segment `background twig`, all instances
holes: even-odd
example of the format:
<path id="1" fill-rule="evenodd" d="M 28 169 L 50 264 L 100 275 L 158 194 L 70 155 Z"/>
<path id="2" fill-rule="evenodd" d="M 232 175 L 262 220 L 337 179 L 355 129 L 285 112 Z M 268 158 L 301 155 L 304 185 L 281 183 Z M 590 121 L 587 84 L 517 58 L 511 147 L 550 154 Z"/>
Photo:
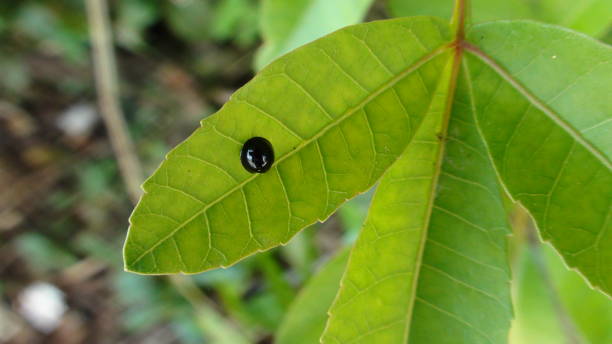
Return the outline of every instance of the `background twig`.
<path id="1" fill-rule="evenodd" d="M 134 145 L 129 136 L 122 112 L 119 103 L 117 73 L 115 58 L 112 46 L 112 39 L 108 15 L 106 0 L 86 0 L 93 54 L 93 63 L 100 110 L 107 129 L 112 146 L 118 161 L 119 169 L 129 195 L 134 203 L 138 201 L 141 193 L 140 185 L 142 178 L 141 168 L 135 153 Z"/>

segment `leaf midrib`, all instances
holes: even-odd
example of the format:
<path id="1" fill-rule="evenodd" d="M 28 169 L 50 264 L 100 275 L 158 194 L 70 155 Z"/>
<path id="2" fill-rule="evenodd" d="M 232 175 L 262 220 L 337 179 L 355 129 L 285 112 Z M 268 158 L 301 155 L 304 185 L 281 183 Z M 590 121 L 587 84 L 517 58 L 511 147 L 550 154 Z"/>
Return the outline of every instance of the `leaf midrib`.
<path id="1" fill-rule="evenodd" d="M 455 46 L 450 74 L 450 78 L 448 86 L 448 92 L 446 96 L 444 113 L 442 114 L 441 133 L 442 140 L 438 143 L 436 163 L 428 196 L 428 202 L 425 222 L 423 226 L 423 232 L 420 239 L 416 262 L 415 263 L 415 272 L 413 275 L 411 297 L 407 314 L 403 342 L 407 342 L 409 339 L 415 302 L 418 298 L 417 293 L 425 246 L 427 240 L 432 213 L 436 197 L 436 192 L 438 185 L 443 163 L 443 159 L 446 149 L 446 138 L 450 119 L 453 108 L 453 102 L 455 95 L 460 66 L 462 59 L 462 50 L 459 46 Z"/>
<path id="2" fill-rule="evenodd" d="M 305 140 L 294 149 L 277 160 L 276 165 L 300 151 L 304 147 L 319 139 L 320 137 L 372 101 L 375 98 L 392 87 L 400 81 L 425 64 L 445 52 L 454 48 L 451 42 L 440 46 L 421 58 L 391 79 L 383 84 L 360 103 L 354 107 L 348 110 L 334 121 L 326 126 L 315 135 L 309 139 Z M 184 221 L 168 234 L 159 240 L 130 263 L 132 265 L 136 264 L 160 245 L 174 235 L 187 224 L 194 220 L 198 216 L 207 211 L 209 208 L 218 203 L 259 176 L 259 174 L 255 174 L 238 184 L 215 200 L 205 206 L 189 218 Z M 126 270 L 130 271 L 126 261 Z"/>

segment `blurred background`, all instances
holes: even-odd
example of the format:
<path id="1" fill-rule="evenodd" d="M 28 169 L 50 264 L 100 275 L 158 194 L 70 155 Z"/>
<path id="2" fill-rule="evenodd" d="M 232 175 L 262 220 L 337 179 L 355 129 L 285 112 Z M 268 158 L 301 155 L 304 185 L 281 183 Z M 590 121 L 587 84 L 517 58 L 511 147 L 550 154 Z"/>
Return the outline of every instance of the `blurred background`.
<path id="1" fill-rule="evenodd" d="M 325 223 L 306 229 L 286 246 L 253 256 L 230 268 L 188 277 L 141 276 L 123 272 L 121 251 L 134 198 L 129 177 L 141 180 L 158 166 L 166 152 L 189 135 L 204 117 L 214 112 L 261 67 L 280 54 L 328 32 L 352 23 L 420 13 L 396 1 L 220 0 L 47 0 L 0 1 L 0 343 L 272 343 L 301 288 L 322 265 L 354 240 L 366 214 L 371 192 L 352 200 Z M 541 244 L 524 212 L 509 206 L 509 217 L 517 233 L 511 241 L 516 319 L 511 332 L 512 343 L 612 343 L 612 300 L 590 289 L 576 273 L 569 270 L 547 244 Z M 580 15 L 577 28 L 609 43 L 612 39 L 612 9 L 592 5 L 598 1 L 581 0 L 573 3 L 590 3 L 595 10 Z M 506 7 L 486 12 L 495 19 L 509 14 Z M 113 45 L 101 38 L 110 31 Z M 105 57 L 104 44 L 113 49 Z M 128 137 L 133 143 L 118 147 Z M 292 30 L 302 33 L 287 39 Z M 128 163 L 117 163 L 122 154 Z M 303 27 L 290 27 L 300 21 Z"/>

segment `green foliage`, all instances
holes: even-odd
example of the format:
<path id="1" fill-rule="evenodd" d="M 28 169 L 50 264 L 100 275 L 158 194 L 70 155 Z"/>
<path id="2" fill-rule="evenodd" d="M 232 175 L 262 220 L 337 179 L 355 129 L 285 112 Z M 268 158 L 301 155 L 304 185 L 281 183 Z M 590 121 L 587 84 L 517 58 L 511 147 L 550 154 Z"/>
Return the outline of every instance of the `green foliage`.
<path id="1" fill-rule="evenodd" d="M 612 2 L 605 0 L 473 0 L 472 12 L 474 22 L 485 22 L 503 19 L 531 19 L 564 26 L 598 37 L 604 35 L 612 26 Z M 411 1 L 399 0 L 388 0 L 389 11 L 395 16 L 433 15 L 441 17 L 450 18 L 453 2 L 446 0 Z"/>
<path id="2" fill-rule="evenodd" d="M 0 86 L 9 94 L 17 94 L 24 91 L 29 86 L 30 80 L 30 76 L 26 67 L 18 58 L 7 53 L 8 54 L 0 56 L 0 72 L 2 72 L 3 76 L 2 80 L 0 80 Z"/>
<path id="3" fill-rule="evenodd" d="M 11 32 L 15 33 L 26 39 L 32 39 L 33 43 L 50 52 L 67 58 L 72 62 L 81 62 L 86 56 L 87 24 L 82 18 L 81 14 L 84 8 L 80 1 L 70 0 L 47 5 L 34 0 L 25 0 L 17 3 L 11 2 L 6 2 L 0 5 L 0 38 Z"/>
<path id="4" fill-rule="evenodd" d="M 443 128 L 450 88 L 451 72 L 449 63 L 436 91 L 426 119 L 406 151 L 381 180 L 359 239 L 354 247 L 335 303 L 330 309 L 330 318 L 322 342 L 398 343 L 408 341 L 412 343 L 451 342 L 461 334 L 465 343 L 500 342 L 507 337 L 511 308 L 508 285 L 510 277 L 506 256 L 506 236 L 509 232 L 501 197 L 491 161 L 487 158 L 484 144 L 475 127 L 475 120 L 470 107 L 470 95 L 464 73 L 460 75 L 448 130 L 447 142 L 443 145 L 437 137 Z"/>
<path id="5" fill-rule="evenodd" d="M 50 50 L 75 62 L 82 62 L 87 56 L 86 48 L 87 34 L 87 29 L 86 22 L 82 21 L 79 13 L 85 9 L 79 2 L 69 1 L 63 4 L 57 4 L 53 6 L 47 7 L 37 2 L 33 1 L 25 4 L 16 11 L 16 16 L 9 18 L 12 20 L 16 30 L 39 41 L 40 44 Z"/>
<path id="6" fill-rule="evenodd" d="M 292 1 L 280 0 L 263 0 L 260 19 L 261 30 L 265 43 L 260 49 L 256 57 L 255 63 L 256 69 L 260 69 L 276 58 L 300 46 L 345 26 L 360 22 L 373 0 L 296 0 Z"/>
<path id="7" fill-rule="evenodd" d="M 520 250 L 518 257 L 518 266 L 516 270 L 515 299 L 516 318 L 511 331 L 510 343 L 517 344 L 551 344 L 565 341 L 564 333 L 565 329 L 560 326 L 558 310 L 559 304 L 575 326 L 574 330 L 582 341 L 594 344 L 604 344 L 612 341 L 612 329 L 609 325 L 612 321 L 612 309 L 609 298 L 602 294 L 589 288 L 575 271 L 568 270 L 556 252 L 548 245 L 542 245 Z M 550 284 L 557 290 L 557 295 L 550 293 Z M 548 273 L 542 272 L 542 267 L 548 269 Z M 557 301 L 552 301 L 555 296 L 559 297 Z"/>
<path id="8" fill-rule="evenodd" d="M 117 36 L 117 40 L 126 46 L 133 48 L 141 48 L 145 46 L 143 32 L 156 21 L 159 15 L 158 5 L 154 2 L 143 0 L 133 0 L 131 1 L 123 1 L 119 3 L 118 14 L 118 18 L 115 27 L 115 31 Z"/>
<path id="9" fill-rule="evenodd" d="M 231 264 L 252 253 L 285 243 L 298 231 L 317 220 L 326 219 L 343 202 L 368 189 L 401 154 L 426 111 L 441 66 L 450 54 L 442 47 L 449 34 L 441 22 L 426 17 L 407 21 L 399 20 L 392 25 L 382 22 L 349 28 L 298 50 L 278 60 L 236 93 L 220 112 L 202 121 L 202 127 L 169 154 L 165 163 L 143 185 L 147 193 L 136 208 L 125 249 L 126 269 L 140 273 L 197 272 Z M 253 175 L 245 171 L 238 158 L 243 142 L 254 136 L 265 136 L 273 144 L 277 158 L 274 168 L 265 174 Z M 398 49 L 390 54 L 384 52 L 390 40 Z M 204 175 L 215 178 L 215 182 L 197 183 Z M 355 57 L 362 61 L 360 65 L 350 64 Z M 335 49 L 344 45 L 352 48 L 345 50 Z M 410 104 L 410 113 L 406 112 L 404 104 Z M 313 68 L 303 69 L 305 62 Z"/>
<path id="10" fill-rule="evenodd" d="M 143 0 L 121 1 L 118 9 L 119 17 L 117 24 L 117 32 L 119 41 L 124 45 L 134 49 L 145 48 L 144 37 L 145 31 L 159 20 L 166 21 L 173 33 L 186 42 L 195 43 L 209 40 L 224 41 L 234 40 L 241 45 L 249 45 L 255 41 L 257 33 L 257 3 L 253 0 L 198 1 L 183 1 L 155 2 Z"/>
<path id="11" fill-rule="evenodd" d="M 244 46 L 254 43 L 258 34 L 257 21 L 258 3 L 254 0 L 194 1 L 175 1 L 161 2 L 142 0 L 126 0 L 117 3 L 114 29 L 118 43 L 132 50 L 139 50 L 147 47 L 145 36 L 147 30 L 160 21 L 166 21 L 173 33 L 186 42 L 199 42 L 209 40 L 225 41 L 234 40 Z M 72 0 L 50 4 L 43 4 L 39 1 L 31 0 L 24 0 L 19 2 L 0 5 L 0 34 L 4 33 L 4 28 L 9 28 L 19 34 L 39 42 L 48 49 L 73 61 L 84 62 L 87 58 L 87 47 L 88 31 L 87 22 L 83 16 L 85 9 L 82 1 Z"/>
<path id="12" fill-rule="evenodd" d="M 612 194 L 611 147 L 612 104 L 605 99 L 612 85 L 612 49 L 586 36 L 559 27 L 527 21 L 504 21 L 475 25 L 463 31 L 431 17 L 414 17 L 350 26 L 295 50 L 269 64 L 250 82 L 236 92 L 219 112 L 203 120 L 200 128 L 168 154 L 161 166 L 143 185 L 145 193 L 134 212 L 124 249 L 125 269 L 144 274 L 195 273 L 232 264 L 256 252 L 287 243 L 297 232 L 317 221 L 324 221 L 344 202 L 380 182 L 361 232 L 351 252 L 334 302 L 331 297 L 341 264 L 339 259 L 314 280 L 296 302 L 279 332 L 279 338 L 321 339 L 325 343 L 505 343 L 508 337 L 512 316 L 505 203 L 505 193 L 528 210 L 546 240 L 597 289 L 612 295 L 612 236 L 610 219 Z M 243 142 L 254 136 L 266 137 L 273 145 L 277 157 L 271 170 L 262 174 L 248 174 L 241 165 L 239 157 Z M 323 331 L 321 311 L 331 304 Z M 310 301 L 320 292 L 320 305 Z M 299 333 L 309 327 L 308 336 Z"/>
<path id="13" fill-rule="evenodd" d="M 474 29 L 469 35 L 483 49 L 468 57 L 473 89 L 474 105 L 479 125 L 501 178 L 510 194 L 527 208 L 536 221 L 543 238 L 550 241 L 570 266 L 578 268 L 594 286 L 608 293 L 612 293 L 612 236 L 607 234 L 610 229 L 610 204 L 612 192 L 611 156 L 612 138 L 609 134 L 612 105 L 605 96 L 610 90 L 612 49 L 591 39 L 565 30 L 533 23 L 516 22 L 484 24 Z M 509 35 L 527 38 L 520 41 L 502 43 L 498 40 Z M 510 101 L 514 107 L 507 107 Z"/>
<path id="14" fill-rule="evenodd" d="M 324 330 L 327 318 L 327 312 L 333 301 L 336 295 L 341 278 L 348 260 L 348 250 L 343 250 L 323 265 L 317 274 L 305 285 L 300 293 L 296 298 L 286 315 L 275 336 L 275 342 L 279 344 L 308 344 L 318 342 L 320 335 Z"/>
<path id="15" fill-rule="evenodd" d="M 256 2 L 252 0 L 229 0 L 216 2 L 204 1 L 179 1 L 169 3 L 166 9 L 168 22 L 175 33 L 185 40 L 191 42 L 202 42 L 210 39 L 219 40 L 236 39 L 240 44 L 247 45 L 255 40 L 257 32 L 257 11 Z"/>
<path id="16" fill-rule="evenodd" d="M 35 263 L 35 267 L 40 270 L 59 270 L 75 263 L 77 258 L 62 250 L 62 247 L 41 235 L 36 233 L 29 233 L 20 237 L 17 243 L 17 246 L 20 251 L 25 254 L 29 254 L 29 259 Z"/>

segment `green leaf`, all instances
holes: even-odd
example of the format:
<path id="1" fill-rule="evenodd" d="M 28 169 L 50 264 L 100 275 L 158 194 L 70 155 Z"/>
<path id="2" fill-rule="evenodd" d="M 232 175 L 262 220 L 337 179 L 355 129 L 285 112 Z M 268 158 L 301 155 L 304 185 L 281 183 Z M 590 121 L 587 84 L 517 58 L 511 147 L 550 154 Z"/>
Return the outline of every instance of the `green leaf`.
<path id="1" fill-rule="evenodd" d="M 523 21 L 482 24 L 469 29 L 467 42 L 456 29 L 458 37 L 449 37 L 449 26 L 433 19 L 420 17 L 370 23 L 346 28 L 289 53 L 264 69 L 216 114 L 202 121 L 202 126 L 190 138 L 172 151 L 157 172 L 144 184 L 145 194 L 133 214 L 124 252 L 126 270 L 143 273 L 191 273 L 230 265 L 252 253 L 285 243 L 301 229 L 332 214 L 343 202 L 368 189 L 391 167 L 381 183 L 364 228 L 352 253 L 322 341 L 344 343 L 455 343 L 506 343 L 511 316 L 506 242 L 508 233 L 500 185 L 531 213 L 542 232 L 572 267 L 576 267 L 594 286 L 612 295 L 612 235 L 610 229 L 612 128 L 612 104 L 606 100 L 612 83 L 611 48 L 567 29 Z M 251 175 L 240 166 L 239 157 L 243 142 L 254 136 L 264 136 L 274 145 L 276 160 L 268 173 Z"/>
<path id="2" fill-rule="evenodd" d="M 471 42 L 479 47 L 469 46 L 467 59 L 478 122 L 503 183 L 513 198 L 525 206 L 534 218 L 544 239 L 551 242 L 562 255 L 569 266 L 576 268 L 597 288 L 612 296 L 612 178 L 610 158 L 612 154 L 612 103 L 608 100 L 612 85 L 612 49 L 588 37 L 556 27 L 529 22 L 518 21 L 476 25 L 468 36 Z"/>
<path id="3" fill-rule="evenodd" d="M 473 6 L 473 21 L 478 22 L 484 22 L 505 19 L 531 19 L 561 25 L 598 37 L 603 35 L 612 25 L 612 1 L 606 0 L 540 0 L 536 1 L 528 0 L 472 0 Z M 389 10 L 395 16 L 433 15 L 441 17 L 450 18 L 452 6 L 452 1 L 444 0 L 414 1 L 398 0 L 389 0 Z"/>
<path id="4" fill-rule="evenodd" d="M 290 1 L 284 0 L 263 0 L 260 18 L 260 24 L 263 37 L 265 43 L 257 54 L 255 64 L 257 69 L 260 69 L 276 58 L 298 47 L 348 25 L 355 24 L 362 20 L 373 0 L 294 0 Z"/>
<path id="5" fill-rule="evenodd" d="M 141 273 L 194 273 L 231 264 L 253 253 L 287 242 L 295 233 L 318 220 L 324 220 L 345 201 L 369 189 L 404 150 L 426 111 L 443 65 L 451 57 L 447 25 L 431 18 L 408 18 L 366 24 L 349 27 L 294 51 L 273 63 L 237 92 L 219 112 L 202 121 L 202 126 L 192 136 L 169 153 L 163 164 L 143 185 L 145 193 L 134 211 L 124 250 L 125 269 Z M 273 145 L 277 159 L 272 169 L 263 174 L 249 174 L 241 165 L 239 157 L 242 144 L 253 136 L 266 137 Z"/>
<path id="6" fill-rule="evenodd" d="M 385 175 L 379 185 L 362 232 L 352 252 L 336 301 L 330 309 L 330 316 L 322 343 L 445 343 L 466 343 L 504 343 L 507 337 L 512 315 L 509 288 L 509 269 L 507 265 L 506 237 L 509 232 L 499 186 L 482 138 L 476 127 L 465 73 L 460 75 L 455 89 L 449 65 L 441 80 L 427 117 L 407 150 Z M 438 137 L 446 131 L 445 141 Z M 453 104 L 447 104 L 455 93 Z"/>
<path id="7" fill-rule="evenodd" d="M 513 269 L 514 274 L 513 287 L 513 296 L 515 307 L 515 315 L 510 332 L 509 343 L 518 344 L 554 344 L 567 342 L 557 314 L 553 307 L 552 298 L 554 294 L 544 280 L 543 272 L 538 266 L 535 255 L 525 247 L 521 247 L 517 255 L 517 260 Z M 591 289 L 581 281 L 583 288 Z"/>
<path id="8" fill-rule="evenodd" d="M 166 20 L 173 32 L 181 38 L 193 43 L 209 40 L 224 41 L 232 40 L 239 45 L 244 46 L 252 44 L 257 37 L 257 3 L 252 0 L 236 0 L 214 1 L 192 0 L 194 1 L 174 1 L 166 2 L 165 11 Z"/>
<path id="9" fill-rule="evenodd" d="M 115 30 L 119 43 L 133 49 L 141 48 L 146 45 L 144 38 L 145 30 L 157 20 L 159 16 L 159 7 L 157 3 L 143 0 L 137 0 L 135 1 L 124 1 L 119 3 L 117 11 L 118 15 L 117 21 L 115 25 Z"/>
<path id="10" fill-rule="evenodd" d="M 515 273 L 516 307 L 516 317 L 511 330 L 510 343 L 517 344 L 554 344 L 564 342 L 565 338 L 564 330 L 560 325 L 559 312 L 565 312 L 575 327 L 575 331 L 581 337 L 588 339 L 588 343 L 597 344 L 603 344 L 612 342 L 612 329 L 609 325 L 612 321 L 612 300 L 604 295 L 588 287 L 576 272 L 568 270 L 557 253 L 548 245 L 537 245 L 541 248 L 527 250 L 526 247 L 519 252 L 518 266 Z M 549 276 L 544 277 L 538 264 L 545 264 Z M 560 303 L 561 311 L 551 300 L 556 295 Z M 536 257 L 540 249 L 542 257 Z"/>
<path id="11" fill-rule="evenodd" d="M 227 40 L 235 38 L 237 43 L 244 46 L 251 44 L 257 39 L 258 28 L 257 26 L 258 14 L 257 3 L 251 0 L 227 0 L 219 2 L 214 12 L 214 20 L 211 26 L 211 36 L 218 41 Z"/>
<path id="12" fill-rule="evenodd" d="M 208 39 L 210 36 L 211 24 L 214 20 L 214 12 L 213 5 L 208 1 L 182 1 L 174 2 L 167 3 L 164 13 L 170 29 L 178 36 L 182 39 L 191 42 L 197 42 Z"/>
<path id="13" fill-rule="evenodd" d="M 343 250 L 321 267 L 317 274 L 313 276 L 303 288 L 292 304 L 277 332 L 275 336 L 275 343 L 280 344 L 308 344 L 317 343 L 324 329 L 327 318 L 327 310 L 331 305 L 338 289 L 339 283 L 347 263 L 349 250 Z"/>

